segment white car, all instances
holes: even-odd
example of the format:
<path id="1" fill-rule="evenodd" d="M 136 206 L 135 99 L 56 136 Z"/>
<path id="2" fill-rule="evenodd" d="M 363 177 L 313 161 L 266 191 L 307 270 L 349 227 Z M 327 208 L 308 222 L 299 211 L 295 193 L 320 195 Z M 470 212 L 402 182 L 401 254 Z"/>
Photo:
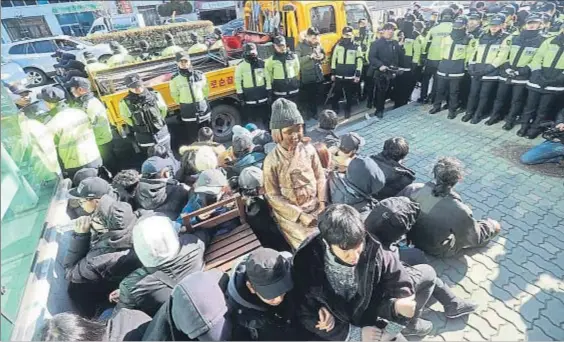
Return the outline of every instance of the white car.
<path id="1" fill-rule="evenodd" d="M 109 44 L 93 44 L 79 39 L 75 37 L 65 36 L 56 36 L 16 42 L 2 45 L 2 56 L 11 60 L 19 64 L 27 74 L 30 87 L 44 85 L 56 72 L 54 65 L 58 62 L 52 55 L 59 49 L 77 56 L 77 60 L 83 61 L 83 52 L 88 51 L 92 53 L 102 62 L 108 59 L 112 54 Z"/>

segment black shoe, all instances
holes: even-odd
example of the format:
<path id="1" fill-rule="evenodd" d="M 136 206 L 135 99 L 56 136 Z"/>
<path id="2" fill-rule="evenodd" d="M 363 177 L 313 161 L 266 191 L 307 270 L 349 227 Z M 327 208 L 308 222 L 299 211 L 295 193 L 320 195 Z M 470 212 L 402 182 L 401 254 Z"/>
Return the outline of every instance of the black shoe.
<path id="1" fill-rule="evenodd" d="M 522 137 L 524 137 L 525 136 L 527 132 L 529 127 L 525 125 L 522 125 L 520 129 L 519 130 L 518 129 L 517 136 Z"/>
<path id="2" fill-rule="evenodd" d="M 351 112 L 345 112 L 345 119 L 349 119 L 351 116 Z"/>
<path id="3" fill-rule="evenodd" d="M 426 97 L 428 98 L 425 98 L 424 103 L 429 104 L 427 103 L 432 103 L 432 99 L 430 97 Z"/>
<path id="4" fill-rule="evenodd" d="M 373 107 L 372 101 L 367 101 L 366 106 L 367 109 L 372 109 Z"/>
<path id="5" fill-rule="evenodd" d="M 436 107 L 434 106 L 430 111 L 429 109 L 429 114 L 435 114 L 441 111 L 442 109 L 440 107 Z"/>
<path id="6" fill-rule="evenodd" d="M 534 139 L 540 135 L 541 134 L 541 130 L 537 128 L 532 128 L 527 131 L 527 135 L 526 135 L 528 139 Z"/>
<path id="7" fill-rule="evenodd" d="M 507 131 L 510 131 L 515 125 L 515 123 L 513 122 L 506 122 L 502 128 Z"/>
<path id="8" fill-rule="evenodd" d="M 402 334 L 407 337 L 408 336 L 425 336 L 429 334 L 433 330 L 433 326 L 432 322 L 419 318 L 417 318 L 402 330 Z"/>
<path id="9" fill-rule="evenodd" d="M 444 307 L 444 313 L 447 318 L 455 318 L 463 316 L 468 315 L 476 311 L 478 305 L 470 301 L 467 301 L 462 299 L 458 299 L 458 300 L 451 304 Z"/>
<path id="10" fill-rule="evenodd" d="M 445 103 L 441 108 L 441 110 L 445 110 L 448 109 L 449 106 L 448 103 Z"/>
<path id="11" fill-rule="evenodd" d="M 491 116 L 486 122 L 485 124 L 488 126 L 494 125 L 495 124 L 501 121 L 501 118 L 497 116 Z"/>
<path id="12" fill-rule="evenodd" d="M 457 114 L 458 113 L 454 112 L 449 111 L 449 113 L 447 117 L 449 119 L 455 119 L 457 115 Z"/>
<path id="13" fill-rule="evenodd" d="M 481 116 L 475 115 L 474 116 L 471 121 L 471 124 L 477 124 L 483 119 L 479 117 Z"/>
<path id="14" fill-rule="evenodd" d="M 417 99 L 417 102 L 422 104 L 426 102 L 426 98 L 422 97 L 421 97 Z"/>
<path id="15" fill-rule="evenodd" d="M 384 117 L 384 112 L 382 111 L 377 111 L 374 113 L 374 117 L 375 116 L 381 119 Z"/>
<path id="16" fill-rule="evenodd" d="M 473 114 L 468 112 L 462 117 L 461 121 L 463 122 L 467 122 L 471 120 L 473 116 Z"/>

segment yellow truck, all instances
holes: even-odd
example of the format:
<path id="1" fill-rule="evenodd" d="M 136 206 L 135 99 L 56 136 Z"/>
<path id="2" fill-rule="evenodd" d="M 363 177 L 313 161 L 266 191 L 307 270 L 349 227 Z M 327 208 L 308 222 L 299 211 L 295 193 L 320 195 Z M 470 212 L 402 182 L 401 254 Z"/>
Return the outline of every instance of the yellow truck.
<path id="1" fill-rule="evenodd" d="M 291 48 L 297 45 L 302 33 L 312 26 L 318 27 L 321 33 L 321 44 L 330 57 L 333 48 L 340 38 L 341 29 L 347 25 L 357 28 L 359 18 L 367 18 L 373 24 L 365 1 L 247 1 L 245 5 L 245 26 L 247 30 L 229 38 L 230 41 L 239 39 L 239 47 L 247 41 L 253 41 L 259 44 L 259 51 L 265 51 L 260 57 L 267 58 L 272 54 L 273 48 L 270 42 L 273 26 L 269 19 L 274 15 L 280 18 L 277 28 L 281 34 L 285 35 Z M 239 55 L 227 44 L 226 48 L 227 52 L 210 51 L 206 54 L 192 57 L 195 69 L 203 71 L 207 77 L 210 88 L 209 98 L 212 110 L 212 127 L 219 141 L 229 141 L 233 126 L 242 122 L 239 102 L 235 95 L 234 74 Z M 176 70 L 174 57 L 169 57 L 117 67 L 99 72 L 95 75 L 91 75 L 91 79 L 99 96 L 109 109 L 110 121 L 120 131 L 125 123 L 119 114 L 119 101 L 125 97 L 128 91 L 123 83 L 123 79 L 128 73 L 136 72 L 140 74 L 146 84 L 162 94 L 171 112 L 178 110 L 178 104 L 174 103 L 170 95 L 168 83 Z M 330 72 L 329 63 L 331 58 L 327 58 L 324 64 L 324 72 L 327 76 Z"/>

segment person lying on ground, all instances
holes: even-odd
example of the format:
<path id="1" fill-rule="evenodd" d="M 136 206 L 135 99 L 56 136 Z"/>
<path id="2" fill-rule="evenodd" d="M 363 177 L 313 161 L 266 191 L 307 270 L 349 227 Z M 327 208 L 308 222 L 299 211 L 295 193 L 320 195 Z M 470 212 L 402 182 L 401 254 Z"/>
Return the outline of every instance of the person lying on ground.
<path id="1" fill-rule="evenodd" d="M 403 161 L 409 152 L 409 145 L 405 139 L 400 137 L 395 137 L 385 140 L 383 150 L 378 154 L 372 155 L 371 157 L 378 165 L 385 177 L 385 185 L 374 197 L 379 200 L 395 196 L 407 186 L 415 180 L 415 172 L 403 165 L 402 161 Z"/>
<path id="2" fill-rule="evenodd" d="M 151 316 L 155 314 L 162 304 L 168 300 L 174 286 L 187 275 L 204 269 L 205 236 L 201 237 L 197 234 L 178 234 L 174 224 L 169 218 L 158 214 L 150 214 L 140 218 L 133 229 L 133 244 L 134 250 L 143 266 L 129 274 L 119 285 L 119 289 L 110 294 L 110 301 L 117 302 L 117 308 L 124 308 L 141 310 Z"/>
<path id="3" fill-rule="evenodd" d="M 280 253 L 272 249 L 262 247 L 239 259 L 234 266 L 234 271 L 229 281 L 227 293 L 232 314 L 233 328 L 233 336 L 235 340 L 274 341 L 283 340 L 298 341 L 315 340 L 314 336 L 302 327 L 296 314 L 297 302 L 293 292 L 293 283 L 291 271 L 291 254 L 287 252 Z"/>
<path id="4" fill-rule="evenodd" d="M 319 232 L 309 237 L 297 250 L 293 259 L 293 277 L 297 300 L 300 304 L 297 310 L 300 322 L 320 340 L 361 341 L 380 339 L 386 324 L 383 320 L 406 325 L 414 315 L 416 307 L 414 287 L 409 275 L 395 254 L 382 249 L 380 243 L 371 235 L 366 232 L 360 214 L 350 206 L 342 204 L 330 205 L 319 217 Z M 319 313 L 321 309 L 325 310 L 324 319 L 319 323 Z M 401 335 L 384 337 L 401 339 Z M 328 318 L 334 318 L 332 323 Z"/>
<path id="5" fill-rule="evenodd" d="M 489 218 L 485 220 L 475 220 L 469 207 L 463 203 L 459 194 L 454 191 L 454 186 L 463 179 L 463 167 L 461 162 L 455 158 L 445 157 L 439 160 L 433 169 L 434 181 L 426 183 L 415 183 L 408 186 L 397 195 L 408 197 L 421 206 L 421 212 L 414 226 L 407 235 L 408 240 L 412 242 L 416 247 L 431 255 L 439 257 L 451 257 L 469 248 L 480 247 L 487 245 L 491 239 L 498 235 L 501 229 L 499 222 Z"/>
<path id="6" fill-rule="evenodd" d="M 39 341 L 67 341 L 71 342 L 80 341 L 140 341 L 151 319 L 147 314 L 137 310 L 121 309 L 107 322 L 92 320 L 82 317 L 78 314 L 67 312 L 57 314 L 51 318 L 46 320 L 39 334 Z"/>
<path id="7" fill-rule="evenodd" d="M 245 208 L 247 221 L 263 247 L 270 248 L 279 251 L 291 251 L 291 248 L 284 238 L 272 216 L 271 209 L 264 196 L 263 173 L 259 168 L 253 166 L 243 169 L 237 180 L 238 182 L 238 189 L 245 203 Z"/>
<path id="8" fill-rule="evenodd" d="M 477 310 L 477 305 L 471 302 L 458 297 L 452 291 L 437 275 L 434 269 L 427 263 L 423 253 L 418 253 L 422 257 L 417 260 L 412 256 L 417 249 L 406 246 L 401 247 L 397 246 L 405 239 L 405 235 L 409 232 L 415 223 L 420 212 L 420 206 L 406 197 L 392 197 L 378 202 L 364 223 L 366 230 L 378 239 L 384 249 L 396 253 L 410 274 L 416 290 L 417 307 L 415 316 L 408 327 L 403 331 L 404 336 L 408 336 L 418 331 L 429 333 L 432 328 L 432 322 L 420 319 L 421 313 L 431 296 L 442 304 L 446 318 L 455 318 L 469 314 Z M 418 325 L 420 329 L 415 329 Z"/>
<path id="9" fill-rule="evenodd" d="M 177 218 L 183 207 L 188 201 L 189 195 L 189 188 L 185 185 L 172 178 L 172 167 L 169 161 L 158 157 L 151 157 L 143 163 L 141 170 L 142 176 L 134 192 L 135 209 L 153 210 L 157 213 L 161 213 L 173 220 Z"/>
<path id="10" fill-rule="evenodd" d="M 119 201 L 108 195 L 104 195 L 100 200 L 96 210 L 91 216 L 83 216 L 75 221 L 75 226 L 63 265 L 65 272 L 65 277 L 69 282 L 69 295 L 81 312 L 89 311 L 92 315 L 99 307 L 100 303 L 105 303 L 108 296 L 119 284 L 125 277 L 141 265 L 133 251 L 132 230 L 137 219 L 130 205 Z"/>
<path id="11" fill-rule="evenodd" d="M 228 275 L 218 270 L 213 269 L 205 272 L 197 271 L 185 277 L 175 286 L 166 302 L 162 305 L 145 331 L 142 341 L 231 341 L 232 325 L 224 293 L 227 287 Z"/>

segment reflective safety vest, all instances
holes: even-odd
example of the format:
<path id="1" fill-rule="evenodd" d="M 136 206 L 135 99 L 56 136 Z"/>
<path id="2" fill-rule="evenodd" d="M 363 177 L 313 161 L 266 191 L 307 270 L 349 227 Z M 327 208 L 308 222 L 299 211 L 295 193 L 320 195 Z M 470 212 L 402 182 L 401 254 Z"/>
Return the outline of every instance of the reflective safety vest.
<path id="1" fill-rule="evenodd" d="M 23 117 L 20 122 L 20 127 L 22 134 L 22 138 L 26 139 L 31 149 L 31 153 L 30 157 L 33 168 L 31 173 L 33 177 L 42 181 L 48 181 L 56 179 L 62 174 L 57 156 L 57 150 L 54 141 L 53 134 L 48 130 L 47 126 L 36 120 Z"/>
<path id="2" fill-rule="evenodd" d="M 193 45 L 186 51 L 190 54 L 190 55 L 195 54 L 206 52 L 208 51 L 208 48 L 206 44 L 202 43 L 197 43 Z"/>
<path id="3" fill-rule="evenodd" d="M 161 57 L 165 57 L 172 56 L 176 55 L 177 52 L 181 52 L 185 50 L 181 47 L 177 45 L 171 45 L 173 46 L 169 46 L 162 50 L 161 55 Z"/>
<path id="4" fill-rule="evenodd" d="M 334 48 L 331 63 L 332 74 L 339 79 L 353 80 L 356 77 L 360 77 L 363 65 L 363 61 L 364 57 L 360 45 L 354 43 L 346 44 L 341 40 Z"/>
<path id="5" fill-rule="evenodd" d="M 135 58 L 132 56 L 128 54 L 124 53 L 119 53 L 121 54 L 116 54 L 112 56 L 108 59 L 106 63 L 108 67 L 114 67 L 118 66 L 135 62 Z"/>
<path id="6" fill-rule="evenodd" d="M 484 70 L 488 65 L 493 66 L 496 70 L 486 75 L 482 76 L 482 80 L 488 81 L 489 80 L 498 80 L 499 76 L 499 67 L 508 61 L 511 46 L 512 36 L 505 32 L 501 32 L 494 36 L 489 33 L 484 33 L 478 41 L 473 57 L 469 62 L 469 68 L 479 72 Z"/>
<path id="7" fill-rule="evenodd" d="M 421 56 L 426 45 L 426 40 L 425 36 L 422 35 L 424 34 L 420 34 L 415 38 L 413 46 L 413 55 L 412 62 L 417 65 L 422 65 L 422 61 Z"/>
<path id="8" fill-rule="evenodd" d="M 564 34 L 559 34 L 558 36 L 547 39 L 539 48 L 534 57 L 530 65 L 531 72 L 531 76 L 527 84 L 528 88 L 547 93 L 562 93 L 564 89 Z"/>
<path id="9" fill-rule="evenodd" d="M 59 157 L 61 160 L 65 169 L 79 168 L 87 164 L 95 161 L 101 157 L 91 125 L 88 116 L 82 109 L 68 108 L 57 108 L 57 112 L 47 124 L 48 129 L 53 134 Z"/>
<path id="10" fill-rule="evenodd" d="M 138 100 L 141 98 L 130 92 L 119 104 L 119 111 L 121 116 L 127 125 L 131 127 L 135 135 L 138 145 L 144 147 L 152 146 L 156 143 L 160 143 L 171 138 L 166 134 L 160 134 L 163 129 L 166 129 L 166 124 L 164 118 L 166 117 L 168 108 L 161 94 L 149 87 L 147 91 L 152 92 L 145 97 L 143 101 Z"/>
<path id="11" fill-rule="evenodd" d="M 363 54 L 364 62 L 368 64 L 368 54 L 370 46 L 374 39 L 374 35 L 371 30 L 367 30 L 363 38 L 359 36 L 355 37 L 355 42 L 360 45 Z"/>
<path id="12" fill-rule="evenodd" d="M 82 109 L 85 111 L 88 116 L 92 126 L 95 136 L 97 144 L 100 145 L 106 144 L 112 140 L 112 132 L 109 121 L 106 108 L 104 104 L 97 98 L 91 95 L 91 97 L 83 103 Z"/>
<path id="13" fill-rule="evenodd" d="M 105 70 L 108 69 L 108 65 L 104 63 L 98 62 L 92 62 L 94 63 L 90 63 L 85 66 L 85 70 L 87 73 L 94 74 L 99 71 Z"/>
<path id="14" fill-rule="evenodd" d="M 266 103 L 268 100 L 268 92 L 271 88 L 271 85 L 267 83 L 265 72 L 265 62 L 259 58 L 254 65 L 243 59 L 237 66 L 235 72 L 235 85 L 237 94 L 243 94 L 245 103 L 250 105 Z"/>
<path id="15" fill-rule="evenodd" d="M 452 35 L 450 35 L 444 38 L 441 44 L 441 60 L 438 66 L 437 75 L 448 78 L 461 78 L 464 76 L 467 64 L 472 57 L 476 46 L 477 40 L 472 38 L 472 35 L 466 34 L 458 40 L 453 40 Z"/>
<path id="16" fill-rule="evenodd" d="M 209 86 L 205 76 L 201 71 L 194 70 L 190 77 L 184 76 L 179 73 L 174 76 L 169 85 L 171 95 L 174 101 L 180 105 L 181 116 L 181 120 L 187 122 L 201 122 L 210 120 L 211 116 L 210 108 L 207 100 L 209 93 Z"/>
<path id="17" fill-rule="evenodd" d="M 510 50 L 508 61 L 500 67 L 500 75 L 499 79 L 505 82 L 509 78 L 511 84 L 526 84 L 530 75 L 530 69 L 529 65 L 532 61 L 538 49 L 545 39 L 546 38 L 537 31 L 532 31 L 524 30 L 520 35 L 512 37 L 512 44 Z M 519 75 L 511 77 L 504 71 L 509 68 L 518 71 Z"/>
<path id="18" fill-rule="evenodd" d="M 267 80 L 267 84 L 270 84 L 274 95 L 279 96 L 287 96 L 295 94 L 299 92 L 300 83 L 298 77 L 300 73 L 300 64 L 297 55 L 289 51 L 286 54 L 280 54 L 276 53 L 265 61 L 265 75 Z"/>
<path id="19" fill-rule="evenodd" d="M 423 52 L 423 54 L 427 54 L 427 59 L 432 66 L 438 66 L 438 62 L 441 60 L 441 45 L 443 38 L 449 36 L 452 30 L 453 22 L 441 22 L 441 23 L 431 28 L 426 38 L 427 39 L 427 43 Z"/>

